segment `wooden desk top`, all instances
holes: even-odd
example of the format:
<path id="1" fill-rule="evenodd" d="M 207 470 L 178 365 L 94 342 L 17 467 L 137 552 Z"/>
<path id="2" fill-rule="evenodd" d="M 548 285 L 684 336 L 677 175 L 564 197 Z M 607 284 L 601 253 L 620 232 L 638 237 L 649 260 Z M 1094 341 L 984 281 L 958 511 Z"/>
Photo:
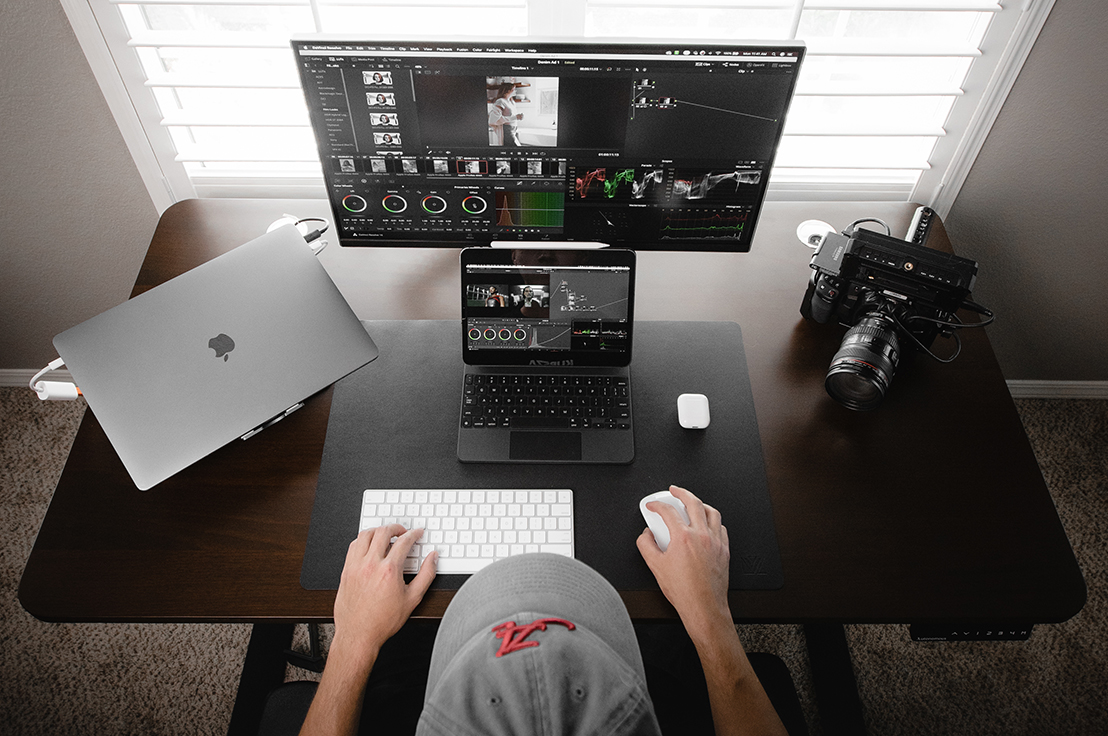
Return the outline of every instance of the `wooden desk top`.
<path id="1" fill-rule="evenodd" d="M 882 217 L 898 236 L 906 232 L 914 206 L 888 203 L 767 203 L 750 254 L 639 253 L 638 312 L 642 320 L 731 320 L 742 327 L 786 582 L 779 591 L 731 591 L 732 610 L 739 621 L 785 622 L 1048 623 L 1070 619 L 1085 604 L 1086 588 L 984 330 L 964 330 L 962 356 L 946 366 L 917 355 L 903 360 L 882 408 L 870 413 L 851 412 L 828 398 L 823 377 L 846 328 L 805 322 L 797 312 L 808 281 L 810 251 L 794 237 L 798 222 L 819 218 L 839 228 L 860 217 Z M 21 581 L 19 600 L 32 615 L 51 621 L 299 622 L 331 620 L 335 592 L 301 589 L 299 577 L 330 407 L 330 388 L 309 400 L 303 409 L 248 442 L 235 442 L 145 493 L 135 489 L 92 413 L 87 411 Z M 457 319 L 458 250 L 343 249 L 333 243 L 320 258 L 361 319 Z M 135 285 L 135 295 L 255 237 L 283 213 L 331 217 L 324 200 L 190 200 L 173 205 L 162 217 Z M 634 618 L 673 617 L 674 613 L 659 592 L 622 592 Z M 415 615 L 440 616 L 452 594 L 432 591 Z M 950 249 L 940 222 L 929 244 Z M 982 264 L 979 279 L 989 279 L 988 264 Z"/>

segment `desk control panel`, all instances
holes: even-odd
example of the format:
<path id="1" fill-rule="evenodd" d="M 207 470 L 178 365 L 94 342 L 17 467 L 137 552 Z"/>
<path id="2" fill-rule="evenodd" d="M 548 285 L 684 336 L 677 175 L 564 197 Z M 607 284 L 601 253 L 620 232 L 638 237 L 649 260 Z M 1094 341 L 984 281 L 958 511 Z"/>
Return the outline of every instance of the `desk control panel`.
<path id="1" fill-rule="evenodd" d="M 437 573 L 442 574 L 472 574 L 497 560 L 518 554 L 544 552 L 574 557 L 573 492 L 569 489 L 367 489 L 363 493 L 359 531 L 397 522 L 407 529 L 424 528 L 424 533 L 408 553 L 404 572 L 416 573 L 423 561 L 432 551 L 438 551 Z"/>
<path id="2" fill-rule="evenodd" d="M 968 624 L 911 624 L 910 629 L 910 637 L 912 641 L 925 642 L 984 641 L 1025 641 L 1029 639 L 1033 628 L 1032 624 L 1017 624 L 991 625 L 978 623 Z"/>

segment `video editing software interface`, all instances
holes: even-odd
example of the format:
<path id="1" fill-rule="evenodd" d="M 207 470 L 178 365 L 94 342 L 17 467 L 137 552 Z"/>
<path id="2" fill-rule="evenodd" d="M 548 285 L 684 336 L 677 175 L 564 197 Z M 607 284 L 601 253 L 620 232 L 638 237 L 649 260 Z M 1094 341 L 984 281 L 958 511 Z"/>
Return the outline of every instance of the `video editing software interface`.
<path id="1" fill-rule="evenodd" d="M 635 249 L 748 251 L 804 51 L 801 44 L 724 46 L 554 43 L 388 43 L 296 40 L 292 41 L 342 245 L 479 245 L 494 241 L 594 241 Z"/>
<path id="2" fill-rule="evenodd" d="M 510 264 L 494 263 L 467 263 L 464 270 L 462 310 L 467 358 L 483 351 L 481 362 L 526 363 L 536 352 L 543 353 L 542 359 L 558 365 L 560 358 L 573 353 L 577 365 L 625 365 L 630 361 L 631 329 L 632 270 L 628 265 L 558 261 L 557 251 L 515 251 L 520 257 Z"/>

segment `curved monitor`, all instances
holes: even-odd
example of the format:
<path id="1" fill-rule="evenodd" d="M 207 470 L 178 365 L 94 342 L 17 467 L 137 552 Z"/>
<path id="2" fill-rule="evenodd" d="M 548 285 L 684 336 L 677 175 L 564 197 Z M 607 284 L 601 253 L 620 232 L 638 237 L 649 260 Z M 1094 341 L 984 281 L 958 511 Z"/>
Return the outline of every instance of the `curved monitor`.
<path id="1" fill-rule="evenodd" d="M 642 250 L 748 251 L 804 53 L 803 43 L 753 44 L 490 41 L 376 41 L 314 36 L 292 40 L 341 245 L 462 247 L 500 241 L 596 242 Z"/>

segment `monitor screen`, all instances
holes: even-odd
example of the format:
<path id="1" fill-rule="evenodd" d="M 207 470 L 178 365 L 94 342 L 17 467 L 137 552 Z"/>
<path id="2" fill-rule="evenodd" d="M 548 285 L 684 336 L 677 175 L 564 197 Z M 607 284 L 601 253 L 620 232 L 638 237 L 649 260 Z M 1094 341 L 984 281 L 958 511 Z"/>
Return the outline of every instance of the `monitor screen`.
<path id="1" fill-rule="evenodd" d="M 632 249 L 748 251 L 804 53 L 802 43 L 749 44 L 480 41 L 363 41 L 316 36 L 292 40 L 341 245 L 462 247 L 500 241 L 600 242 Z"/>
<path id="2" fill-rule="evenodd" d="M 467 364 L 627 366 L 631 361 L 635 272 L 635 252 L 627 249 L 549 250 L 530 248 L 466 248 L 461 255 L 463 358 Z"/>

